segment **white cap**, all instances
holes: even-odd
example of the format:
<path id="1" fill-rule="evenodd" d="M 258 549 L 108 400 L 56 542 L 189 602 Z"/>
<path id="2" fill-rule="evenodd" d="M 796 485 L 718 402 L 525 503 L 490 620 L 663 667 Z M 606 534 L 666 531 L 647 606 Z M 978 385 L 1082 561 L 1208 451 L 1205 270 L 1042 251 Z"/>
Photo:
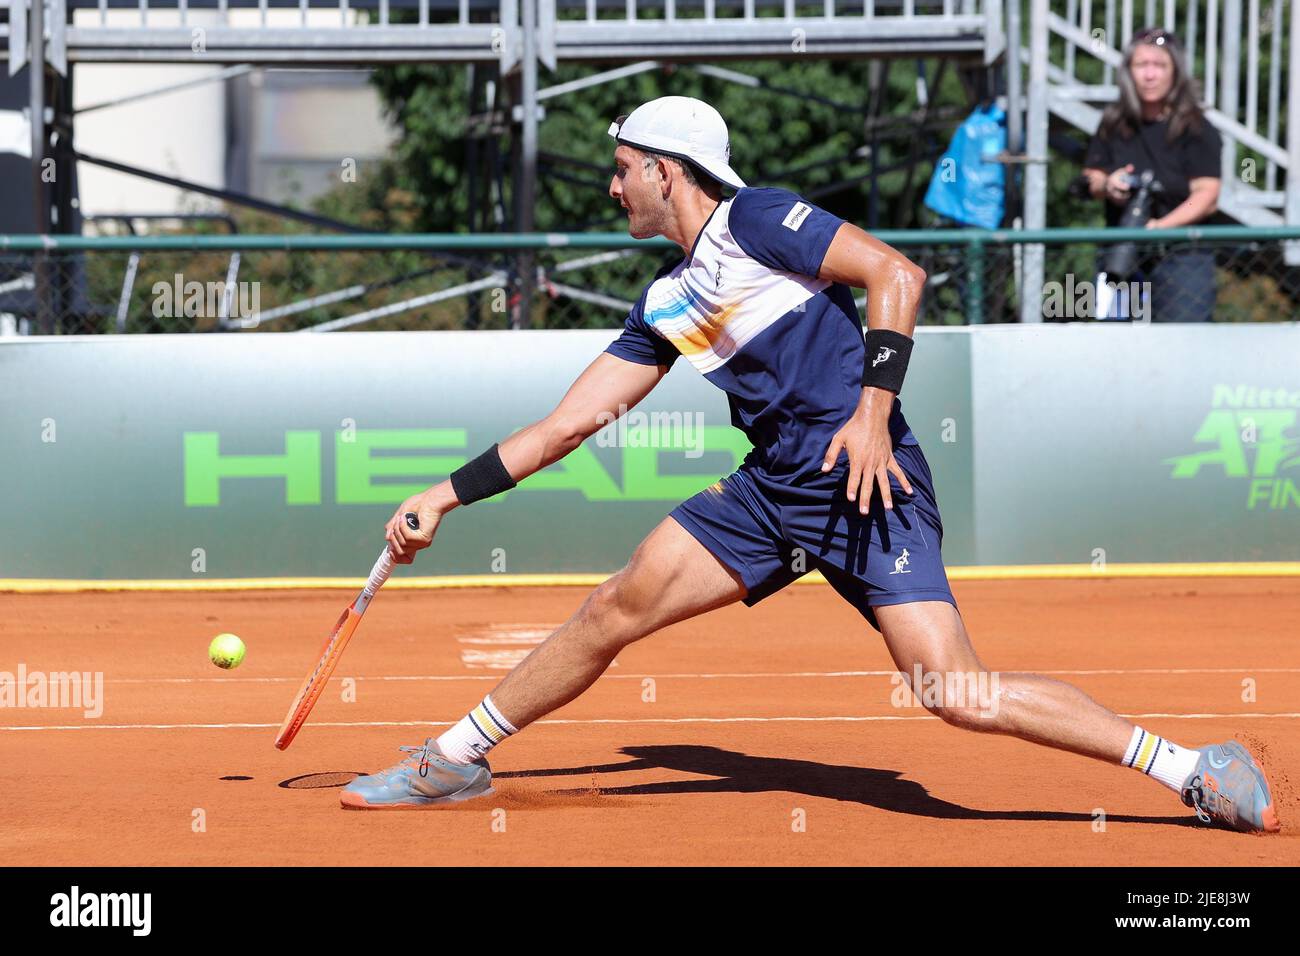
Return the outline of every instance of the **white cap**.
<path id="1" fill-rule="evenodd" d="M 737 189 L 744 188 L 746 184 L 729 166 L 730 151 L 727 127 L 718 110 L 698 99 L 680 96 L 663 96 L 639 106 L 621 122 L 612 122 L 607 132 L 621 144 L 661 153 L 693 162 L 714 178 Z"/>

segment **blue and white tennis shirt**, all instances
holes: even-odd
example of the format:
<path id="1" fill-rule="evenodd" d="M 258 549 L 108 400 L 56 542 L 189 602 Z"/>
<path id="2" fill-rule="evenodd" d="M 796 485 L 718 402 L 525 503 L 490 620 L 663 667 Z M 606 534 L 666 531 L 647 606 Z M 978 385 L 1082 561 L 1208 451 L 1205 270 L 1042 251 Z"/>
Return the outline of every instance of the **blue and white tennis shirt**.
<path id="1" fill-rule="evenodd" d="M 860 398 L 865 345 L 861 320 L 849 287 L 816 277 L 828 248 L 844 220 L 806 202 L 788 189 L 747 187 L 721 203 L 708 218 L 686 259 L 656 275 L 627 317 L 623 334 L 605 351 L 635 363 L 671 365 L 680 353 L 728 395 L 733 424 L 744 432 L 755 447 L 744 463 L 783 481 L 818 472 L 831 437 L 852 417 Z M 913 441 L 896 398 L 889 421 L 893 444 Z"/>

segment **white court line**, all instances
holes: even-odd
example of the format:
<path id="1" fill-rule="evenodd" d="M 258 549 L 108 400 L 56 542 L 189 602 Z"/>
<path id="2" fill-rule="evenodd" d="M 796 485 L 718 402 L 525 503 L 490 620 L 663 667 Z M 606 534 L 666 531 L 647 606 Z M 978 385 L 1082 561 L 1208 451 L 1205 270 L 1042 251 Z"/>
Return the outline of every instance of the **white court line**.
<path id="1" fill-rule="evenodd" d="M 895 715 L 871 716 L 823 716 L 643 718 L 569 719 L 540 720 L 535 723 L 545 725 L 652 724 L 803 722 L 870 722 L 936 720 L 940 719 L 930 715 L 907 716 Z M 0 727 L 4 731 L 119 730 L 223 729 L 272 729 L 281 725 L 272 723 L 112 724 L 87 723 L 75 725 L 13 726 Z M 1261 713 L 1248 712 L 1223 714 L 1205 713 L 1152 713 L 1119 715 L 1129 719 L 1222 719 L 1257 718 L 1298 719 L 1300 713 Z M 412 721 L 311 722 L 313 728 L 424 727 L 451 727 L 454 722 Z"/>
<path id="2" fill-rule="evenodd" d="M 814 672 L 706 673 L 604 674 L 600 680 L 642 680 L 648 677 L 658 679 L 825 678 L 892 677 L 898 672 L 893 670 Z M 1044 675 L 1090 676 L 1107 675 L 1262 674 L 1279 674 L 1300 673 L 1300 668 L 1263 668 L 1243 666 L 1231 668 L 1099 669 L 1004 671 L 998 673 L 1034 673 Z M 250 683 L 299 683 L 300 677 L 254 677 L 215 676 L 198 678 L 110 678 L 105 681 L 111 684 L 168 684 L 245 682 Z M 498 681 L 497 675 L 453 675 L 358 676 L 351 678 L 358 681 Z"/>

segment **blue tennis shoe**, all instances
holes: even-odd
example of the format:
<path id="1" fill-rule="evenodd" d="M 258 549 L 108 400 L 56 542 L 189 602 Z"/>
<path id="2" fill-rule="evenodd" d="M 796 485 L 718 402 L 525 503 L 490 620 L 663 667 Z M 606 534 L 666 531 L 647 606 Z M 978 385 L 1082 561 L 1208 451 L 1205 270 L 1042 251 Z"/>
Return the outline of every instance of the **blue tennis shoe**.
<path id="1" fill-rule="evenodd" d="M 1216 824 L 1244 832 L 1277 832 L 1280 827 L 1271 791 L 1263 770 L 1244 747 L 1235 740 L 1203 748 L 1196 766 L 1182 786 L 1182 799 L 1186 805 L 1194 808 L 1199 819 L 1206 824 Z"/>
<path id="2" fill-rule="evenodd" d="M 410 755 L 396 765 L 378 773 L 356 778 L 341 792 L 340 803 L 346 809 L 418 809 L 459 802 L 494 793 L 491 783 L 491 770 L 483 757 L 468 764 L 452 761 L 442 754 L 432 737 L 422 746 L 404 746 L 399 749 Z"/>

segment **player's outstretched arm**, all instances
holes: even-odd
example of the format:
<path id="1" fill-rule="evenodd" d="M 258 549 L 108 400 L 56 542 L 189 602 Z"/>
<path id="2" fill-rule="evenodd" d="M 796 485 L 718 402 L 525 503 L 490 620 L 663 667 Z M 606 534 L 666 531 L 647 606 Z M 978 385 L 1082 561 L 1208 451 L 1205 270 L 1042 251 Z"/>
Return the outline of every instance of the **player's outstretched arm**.
<path id="1" fill-rule="evenodd" d="M 635 406 L 654 388 L 667 372 L 666 366 L 639 364 L 603 352 L 576 379 L 554 410 L 543 419 L 518 431 L 500 444 L 501 461 L 517 482 L 563 458 L 593 434 Z"/>
<path id="2" fill-rule="evenodd" d="M 508 477 L 516 483 L 566 456 L 591 435 L 636 405 L 654 388 L 667 372 L 667 366 L 638 364 L 603 352 L 576 379 L 555 409 L 544 418 L 519 430 L 500 443 L 497 450 Z M 442 516 L 461 504 L 450 478 L 403 502 L 385 526 L 385 535 L 397 563 L 411 564 L 417 551 L 430 545 Z M 401 518 L 409 510 L 419 515 L 419 531 L 412 531 Z"/>
<path id="3" fill-rule="evenodd" d="M 830 471 L 843 450 L 850 456 L 846 498 L 851 501 L 858 500 L 860 513 L 867 514 L 874 485 L 879 487 L 884 508 L 892 508 L 892 498 L 888 475 L 894 474 L 906 494 L 912 494 L 911 484 L 893 456 L 888 420 L 897 388 L 901 387 L 901 371 L 896 383 L 884 382 L 889 361 L 905 361 L 915 327 L 916 317 L 926 273 L 901 253 L 849 223 L 841 225 L 824 257 L 818 277 L 867 291 L 867 351 L 862 394 L 854 415 L 834 436 L 827 449 L 821 470 Z M 880 385 L 868 384 L 877 377 L 883 379 Z"/>

